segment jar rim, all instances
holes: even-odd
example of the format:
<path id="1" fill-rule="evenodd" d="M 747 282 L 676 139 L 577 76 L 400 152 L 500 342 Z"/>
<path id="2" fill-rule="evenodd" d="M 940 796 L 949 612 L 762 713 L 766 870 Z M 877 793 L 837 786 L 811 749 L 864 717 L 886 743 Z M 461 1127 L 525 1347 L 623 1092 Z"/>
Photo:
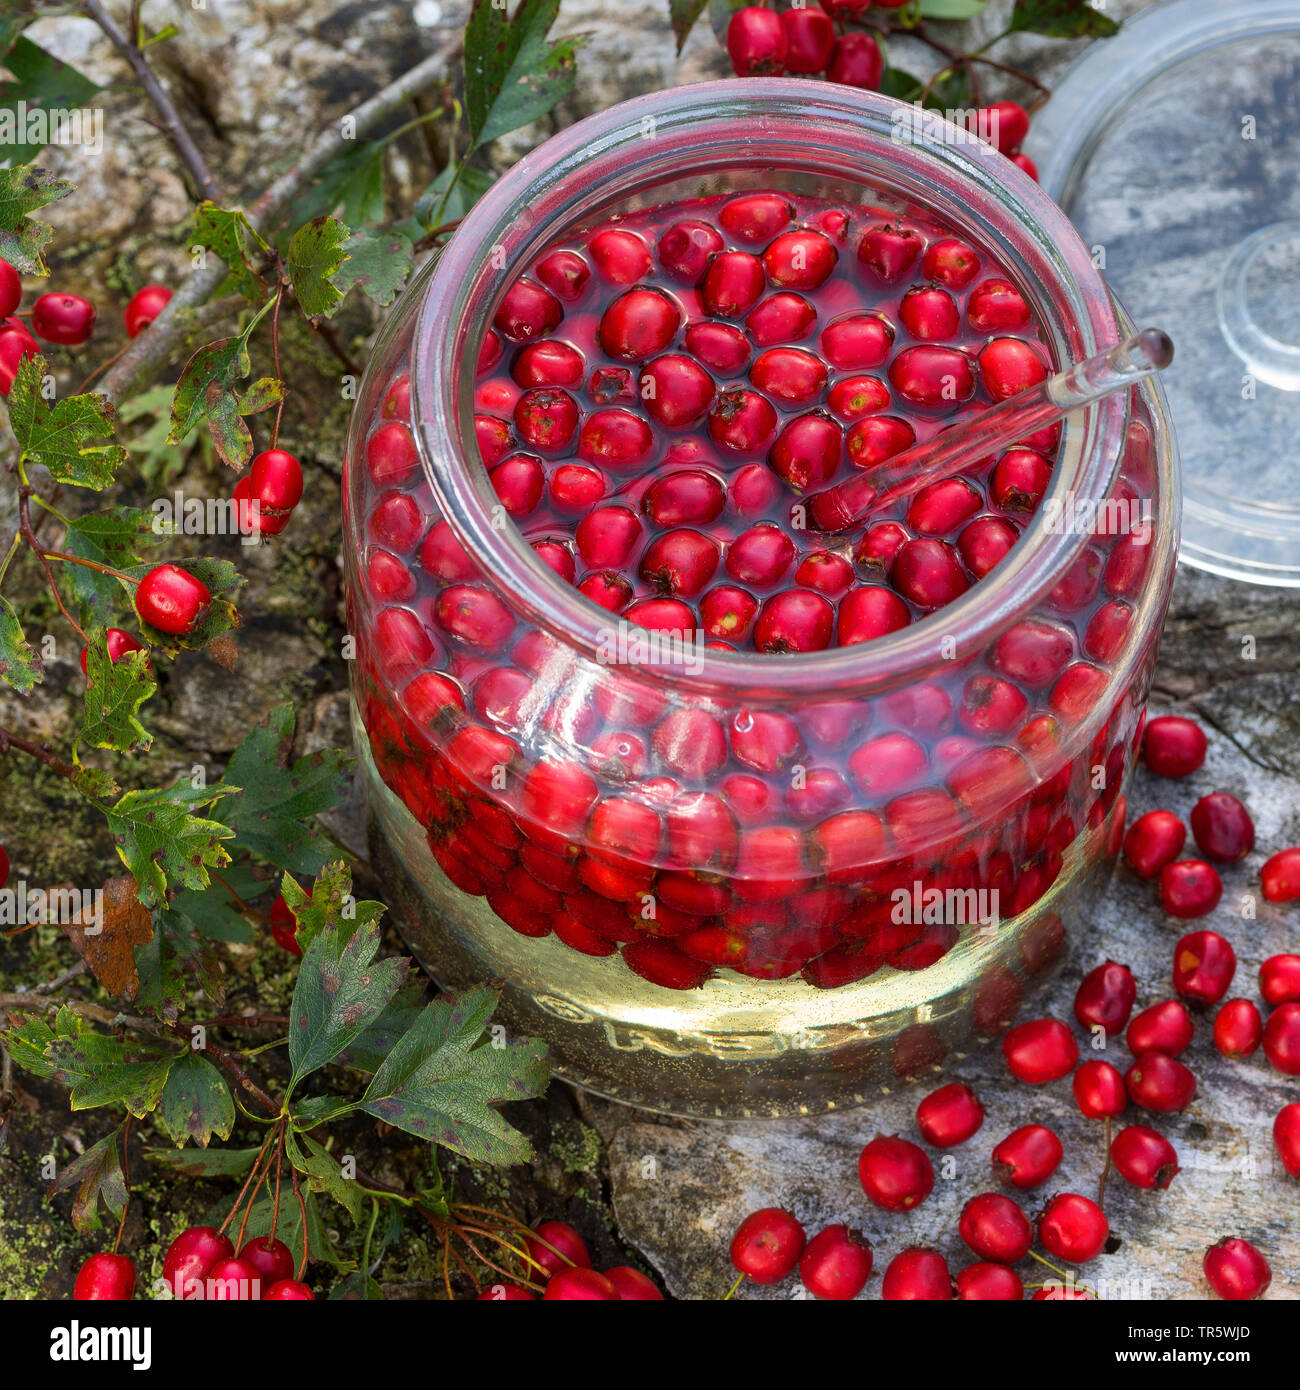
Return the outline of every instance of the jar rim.
<path id="1" fill-rule="evenodd" d="M 473 373 L 460 370 L 476 356 L 497 301 L 527 262 L 565 226 L 686 173 L 738 169 L 743 158 L 762 175 L 791 168 L 822 175 L 834 167 L 861 192 L 878 189 L 915 198 L 947 221 L 970 225 L 1039 300 L 1040 320 L 1058 361 L 1090 355 L 1122 337 L 1114 303 L 1089 251 L 1060 208 L 1019 168 L 963 128 L 908 103 L 835 84 L 788 78 L 752 78 L 700 83 L 637 97 L 573 124 L 522 159 L 482 196 L 447 242 L 426 285 L 411 355 L 411 404 L 421 462 L 440 512 L 487 577 L 527 621 L 586 656 L 602 661 L 614 618 L 548 569 L 516 527 L 499 525 L 495 494 L 473 444 Z M 1067 421 L 1048 496 L 1002 563 L 952 603 L 894 633 L 867 643 L 785 656 L 695 648 L 688 663 L 657 665 L 656 677 L 679 688 L 753 698 L 852 693 L 898 686 L 931 667 L 943 642 L 959 634 L 964 648 L 981 647 L 1051 591 L 1089 538 L 1049 525 L 1047 499 L 1104 499 L 1121 465 L 1127 417 L 1126 393 L 1116 393 Z"/>

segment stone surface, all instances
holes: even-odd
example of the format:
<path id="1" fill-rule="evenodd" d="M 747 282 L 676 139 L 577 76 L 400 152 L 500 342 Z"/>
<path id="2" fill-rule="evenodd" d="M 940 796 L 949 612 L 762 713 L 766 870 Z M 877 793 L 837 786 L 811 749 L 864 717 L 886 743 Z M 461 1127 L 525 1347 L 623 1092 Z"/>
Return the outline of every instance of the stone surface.
<path id="1" fill-rule="evenodd" d="M 989 1165 L 991 1147 L 1015 1127 L 1047 1123 L 1063 1137 L 1066 1163 L 1038 1193 L 1016 1194 L 1031 1217 L 1054 1191 L 1077 1191 L 1094 1197 L 1105 1156 L 1101 1123 L 1084 1120 L 1075 1108 L 1068 1078 L 1039 1089 L 1011 1081 L 998 1046 L 988 1046 L 943 1072 L 977 1090 L 988 1111 L 982 1130 L 964 1145 L 943 1154 L 931 1150 L 939 1180 L 932 1195 L 913 1214 L 895 1215 L 873 1208 L 855 1176 L 860 1147 L 878 1132 L 919 1139 L 913 1119 L 917 1102 L 940 1077 L 926 1078 L 861 1111 L 806 1120 L 737 1124 L 642 1122 L 605 1103 L 587 1102 L 594 1123 L 611 1136 L 611 1189 L 621 1230 L 659 1269 L 673 1293 L 686 1297 L 717 1297 L 731 1281 L 726 1244 L 747 1212 L 765 1204 L 789 1206 L 812 1232 L 831 1221 L 862 1227 L 876 1249 L 878 1271 L 900 1247 L 931 1243 L 944 1252 L 954 1270 L 973 1260 L 955 1233 L 962 1204 L 975 1193 L 995 1186 Z M 1075 957 L 1053 984 L 1019 1015 L 1072 1019 L 1073 996 L 1082 974 L 1108 957 L 1130 965 L 1139 982 L 1138 1008 L 1173 994 L 1169 978 L 1174 943 L 1185 930 L 1208 926 L 1232 940 L 1240 962 L 1230 997 L 1257 997 L 1257 966 L 1268 954 L 1297 949 L 1300 931 L 1295 907 L 1266 904 L 1258 895 L 1258 869 L 1269 848 L 1300 841 L 1300 735 L 1271 691 L 1276 681 L 1289 680 L 1294 689 L 1295 649 L 1284 655 L 1287 638 L 1273 638 L 1272 657 L 1290 667 L 1288 678 L 1267 671 L 1247 676 L 1233 657 L 1215 666 L 1205 655 L 1209 650 L 1212 627 L 1202 630 L 1198 694 L 1187 706 L 1153 704 L 1152 712 L 1193 712 L 1205 724 L 1211 743 L 1205 766 L 1189 780 L 1168 781 L 1139 770 L 1129 791 L 1130 817 L 1160 806 L 1186 816 L 1196 798 L 1222 788 L 1243 797 L 1255 817 L 1260 848 L 1240 865 L 1224 868 L 1225 898 L 1214 914 L 1191 925 L 1175 921 L 1156 907 L 1151 887 L 1121 866 L 1107 895 L 1097 904 L 1090 935 L 1075 944 Z M 1106 1295 L 1119 1298 L 1198 1298 L 1208 1295 L 1199 1265 L 1204 1250 L 1223 1235 L 1241 1235 L 1265 1251 L 1275 1271 L 1269 1298 L 1294 1299 L 1300 1296 L 1300 1193 L 1278 1164 L 1271 1138 L 1272 1117 L 1300 1091 L 1258 1054 L 1244 1063 L 1225 1060 L 1212 1047 L 1212 1009 L 1197 1016 L 1197 1037 L 1184 1058 L 1199 1077 L 1200 1093 L 1185 1114 L 1153 1117 L 1130 1106 L 1121 1123 L 1145 1123 L 1170 1137 L 1183 1170 L 1162 1194 L 1138 1191 L 1112 1173 L 1107 1185 L 1106 1207 L 1119 1246 L 1080 1272 Z M 1237 585 L 1180 574 L 1171 624 L 1170 655 L 1177 661 L 1181 637 L 1190 638 L 1188 613 L 1210 583 L 1217 589 L 1216 624 L 1255 597 Z M 797 1296 L 798 1281 L 741 1295 L 766 1298 Z M 1102 1053 L 1123 1071 L 1131 1058 L 1121 1038 Z M 1027 1283 L 1034 1279 L 1031 1264 L 1020 1268 Z"/>
<path id="2" fill-rule="evenodd" d="M 835 1220 L 863 1226 L 877 1249 L 877 1271 L 903 1244 L 936 1241 L 956 1266 L 966 1262 L 952 1235 L 962 1200 L 987 1185 L 989 1148 L 1008 1130 L 1037 1118 L 1061 1129 L 1069 1155 L 1050 1187 L 1094 1192 L 1103 1154 L 1099 1128 L 1076 1117 L 1066 1082 L 1035 1091 L 1008 1083 L 996 1048 L 969 1055 L 953 1071 L 979 1089 L 990 1112 L 982 1132 L 952 1155 L 932 1197 L 911 1217 L 887 1216 L 868 1207 L 855 1178 L 856 1152 L 876 1131 L 910 1133 L 924 1081 L 864 1111 L 812 1120 L 729 1125 L 681 1123 L 640 1114 L 554 1086 L 545 1101 L 513 1109 L 543 1154 L 535 1168 L 488 1175 L 446 1166 L 470 1198 L 508 1205 L 526 1219 L 573 1219 L 606 1262 L 647 1257 L 675 1296 L 718 1297 L 731 1281 L 726 1249 L 735 1224 L 756 1205 L 789 1203 L 811 1228 Z M 147 765 L 125 767 L 127 786 L 204 763 L 217 773 L 253 719 L 285 697 L 299 709 L 299 751 L 347 742 L 346 667 L 340 656 L 338 473 L 346 405 L 337 395 L 337 369 L 311 341 L 291 349 L 317 370 L 288 409 L 286 443 L 309 462 L 307 492 L 287 544 L 252 554 L 230 548 L 249 578 L 235 677 L 196 656 L 170 670 L 146 721 L 160 734 Z M 466 3 L 323 0 L 223 0 L 204 11 L 173 8 L 181 35 L 156 51 L 208 154 L 244 195 L 285 166 L 313 132 L 460 27 Z M 1231 1065 L 1212 1052 L 1203 1020 L 1192 1053 L 1203 1091 L 1186 1115 L 1154 1122 L 1177 1144 L 1184 1170 L 1165 1194 L 1139 1193 L 1112 1176 L 1107 1201 L 1120 1246 L 1085 1271 L 1123 1296 L 1204 1297 L 1199 1256 L 1221 1234 L 1242 1234 L 1264 1248 L 1276 1271 L 1270 1298 L 1294 1298 L 1300 1285 L 1300 1197 L 1276 1173 L 1268 1131 L 1274 1112 L 1300 1091 L 1258 1059 Z M 1294 596 L 1180 572 L 1153 696 L 1159 708 L 1192 711 L 1211 731 L 1210 762 L 1191 782 L 1165 785 L 1139 777 L 1129 799 L 1135 812 L 1160 803 L 1185 812 L 1199 793 L 1222 786 L 1249 799 L 1264 846 L 1300 842 L 1300 718 Z M 82 196 L 55 209 L 61 285 L 119 304 L 142 279 L 172 279 L 186 267 L 185 184 L 161 135 L 127 114 L 135 99 L 124 89 L 105 95 L 107 149 L 97 161 L 69 154 L 48 161 L 77 181 L 100 214 L 88 220 Z M 0 1157 L 0 1297 L 66 1292 L 79 1247 L 62 1205 L 46 1206 L 36 1160 L 53 1141 L 60 1164 L 100 1135 L 93 1112 L 68 1116 L 58 1087 L 34 1086 L 19 1093 L 13 1150 Z M 637 92 L 725 75 L 726 60 L 702 24 L 677 61 L 663 1 L 629 10 L 624 0 L 563 0 L 561 28 L 592 33 L 575 96 L 542 127 L 503 142 L 502 163 L 555 127 Z M 52 777 L 0 759 L 0 836 L 14 856 L 14 870 L 35 882 L 93 882 L 113 854 L 101 819 Z M 1176 926 L 1153 907 L 1150 889 L 1121 873 L 1097 909 L 1092 940 L 1042 1000 L 1042 1009 L 1066 1017 L 1080 973 L 1107 955 L 1131 963 L 1143 983 L 1142 1002 L 1165 995 Z M 1297 912 L 1264 907 L 1252 921 L 1241 907 L 1263 855 L 1228 873 L 1225 902 L 1208 922 L 1234 939 L 1242 960 L 1236 993 L 1253 993 L 1253 972 L 1265 954 L 1297 947 Z M 128 1245 L 154 1260 L 186 1210 L 201 1212 L 222 1194 L 214 1185 L 171 1183 L 157 1172 L 145 1176 L 127 1228 Z M 81 697 L 75 647 L 62 641 L 39 699 L 23 704 L 0 695 L 0 717 L 59 743 L 70 736 Z M 70 963 L 62 940 L 0 939 L 0 988 L 53 977 Z M 390 1297 L 440 1296 L 426 1237 L 411 1228 L 381 1274 Z M 85 21 L 58 20 L 32 32 L 104 82 L 124 74 Z M 236 962 L 235 999 L 244 1007 L 282 1004 L 291 975 L 278 959 L 251 952 Z M 1021 36 L 996 50 L 1050 82 L 1079 47 Z M 418 132 L 396 144 L 388 182 L 395 204 L 422 188 L 429 154 Z M 330 818 L 329 829 L 354 853 L 365 845 L 360 807 L 354 801 Z M 418 1163 L 390 1138 L 373 1171 L 408 1182 Z M 935 56 L 913 41 L 890 50 L 895 63 L 924 74 Z M 192 456 L 181 477 L 205 494 L 221 484 L 211 464 Z M 1004 29 L 1011 0 L 996 0 L 977 27 L 978 41 Z M 359 345 L 374 323 L 363 315 L 346 327 Z M 384 892 L 360 865 L 357 878 L 374 897 Z M 1002 95 L 990 69 L 985 95 Z M 791 1297 L 794 1283 L 760 1296 Z"/>

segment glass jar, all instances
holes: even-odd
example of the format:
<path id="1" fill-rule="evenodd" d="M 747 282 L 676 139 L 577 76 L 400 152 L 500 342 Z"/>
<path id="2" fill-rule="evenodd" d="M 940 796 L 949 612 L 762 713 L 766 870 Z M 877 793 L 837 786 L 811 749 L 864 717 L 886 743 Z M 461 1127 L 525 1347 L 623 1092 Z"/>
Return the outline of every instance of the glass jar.
<path id="1" fill-rule="evenodd" d="M 559 1075 L 601 1094 L 660 1112 L 708 1116 L 783 1115 L 853 1105 L 1005 1029 L 1079 936 L 1112 868 L 1124 828 L 1123 781 L 1134 759 L 1177 551 L 1179 501 L 1174 450 L 1158 385 L 1150 384 L 1075 414 L 1062 428 L 1047 495 L 1001 563 L 949 605 L 866 644 L 784 656 L 647 642 L 550 570 L 501 508 L 474 439 L 475 363 L 503 293 L 561 232 L 681 199 L 760 188 L 926 215 L 990 251 L 1030 304 L 1054 363 L 1083 359 L 1130 330 L 1080 240 L 1054 202 L 989 147 L 911 107 L 833 84 L 755 78 L 674 89 L 624 103 L 558 134 L 494 185 L 412 282 L 381 336 L 359 394 L 348 447 L 344 546 L 357 744 L 371 783 L 372 851 L 412 953 L 442 986 L 501 981 L 500 1019 L 510 1031 L 544 1038 Z M 1018 671 L 1011 721 L 962 713 L 1003 696 L 1009 669 Z M 834 770 L 837 799 L 818 818 L 816 799 L 791 796 Z M 1049 670 L 1016 655 L 1017 641 L 1051 632 Z M 517 693 L 504 703 L 476 698 L 486 676 Z"/>

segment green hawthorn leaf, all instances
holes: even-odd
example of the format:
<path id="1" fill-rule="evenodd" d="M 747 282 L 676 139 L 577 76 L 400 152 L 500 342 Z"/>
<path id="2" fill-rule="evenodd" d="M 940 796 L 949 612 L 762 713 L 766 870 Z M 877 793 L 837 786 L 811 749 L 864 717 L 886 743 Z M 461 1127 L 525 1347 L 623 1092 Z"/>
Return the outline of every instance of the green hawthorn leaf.
<path id="1" fill-rule="evenodd" d="M 323 170 L 315 183 L 291 205 L 290 225 L 299 226 L 319 216 L 341 211 L 342 221 L 352 228 L 385 221 L 384 172 L 385 140 L 359 143 L 338 153 Z"/>
<path id="2" fill-rule="evenodd" d="M 176 386 L 173 398 L 168 442 L 181 443 L 199 423 L 205 422 L 219 457 L 230 467 L 242 469 L 252 455 L 252 438 L 242 416 L 251 412 L 242 407 L 239 383 L 247 378 L 251 369 L 248 343 L 253 330 L 275 302 L 269 298 L 237 337 L 222 339 L 199 348 L 188 361 Z M 253 393 L 255 410 L 265 408 Z"/>
<path id="3" fill-rule="evenodd" d="M 223 209 L 210 201 L 204 201 L 195 212 L 195 243 L 213 251 L 227 267 L 230 274 L 216 293 L 238 292 L 257 307 L 265 303 L 270 291 L 260 271 L 272 254 L 271 247 L 251 225 L 241 209 Z"/>
<path id="4" fill-rule="evenodd" d="M 261 1150 L 257 1147 L 231 1148 L 222 1146 L 204 1151 L 192 1149 L 151 1149 L 144 1152 L 150 1163 L 160 1164 L 189 1177 L 213 1179 L 241 1179 L 248 1173 Z"/>
<path id="5" fill-rule="evenodd" d="M 25 1017 L 21 1023 L 13 1025 L 0 1035 L 0 1039 L 15 1064 L 34 1075 L 44 1079 L 53 1079 L 55 1069 L 45 1053 L 58 1034 L 42 1015 L 32 1013 Z M 60 1013 L 67 1014 L 70 1028 L 76 1023 L 76 1016 L 64 1008 Z"/>
<path id="6" fill-rule="evenodd" d="M 708 4 L 710 0 L 669 0 L 670 21 L 676 41 L 676 53 L 680 55 L 687 39 L 697 20 Z"/>
<path id="7" fill-rule="evenodd" d="M 234 894 L 245 904 L 253 903 L 274 887 L 270 881 L 255 878 L 251 865 L 234 864 L 222 871 L 219 883 L 215 882 L 205 889 L 184 890 L 176 894 L 169 904 L 167 912 L 185 918 L 199 936 L 208 940 L 248 944 L 256 941 L 258 933 L 242 912 Z"/>
<path id="8" fill-rule="evenodd" d="M 197 987 L 216 1005 L 224 999 L 224 972 L 212 940 L 201 932 L 199 924 L 190 913 L 168 906 L 155 913 L 153 938 L 135 948 L 135 962 L 139 984 L 135 1002 L 139 1007 L 171 1021 L 177 1019 L 189 1000 L 192 988 Z"/>
<path id="9" fill-rule="evenodd" d="M 68 180 L 57 178 L 43 169 L 21 166 L 0 170 L 0 256 L 22 273 L 49 275 L 42 251 L 54 234 L 49 224 L 30 218 L 32 212 L 66 196 L 73 191 L 73 184 Z"/>
<path id="10" fill-rule="evenodd" d="M 75 1157 L 58 1172 L 48 1187 L 48 1196 L 75 1188 L 76 1192 L 71 1209 L 71 1217 L 74 1228 L 83 1233 L 98 1230 L 101 1226 L 98 1208 L 101 1199 L 114 1217 L 120 1218 L 129 1196 L 120 1159 L 119 1146 L 121 1131 L 119 1127 Z"/>
<path id="11" fill-rule="evenodd" d="M 371 1115 L 476 1161 L 519 1164 L 533 1155 L 528 1138 L 512 1128 L 494 1108 L 502 1103 L 536 1097 L 546 1089 L 547 1071 L 544 1046 L 534 1038 L 508 1042 L 502 1037 L 485 1040 L 483 1031 L 496 1006 L 496 994 L 482 987 L 432 1001 L 379 1067 L 364 1095 L 360 1107 Z"/>
<path id="12" fill-rule="evenodd" d="M 299 228 L 290 241 L 286 259 L 286 267 L 300 307 L 309 318 L 329 317 L 343 300 L 343 292 L 332 283 L 332 278 L 349 257 L 345 245 L 350 235 L 349 228 L 329 216 L 321 216 Z"/>
<path id="13" fill-rule="evenodd" d="M 180 1056 L 171 1069 L 156 1112 L 156 1121 L 179 1148 L 191 1139 L 202 1148 L 206 1148 L 213 1135 L 223 1140 L 229 1137 L 235 1118 L 235 1108 L 228 1084 L 215 1065 L 193 1050 Z"/>
<path id="14" fill-rule="evenodd" d="M 74 754 L 72 784 L 88 799 L 98 804 L 120 795 L 121 790 L 120 785 L 110 773 L 102 769 L 83 766 Z"/>
<path id="15" fill-rule="evenodd" d="M 140 550 L 171 533 L 171 526 L 164 523 L 161 514 L 134 507 L 115 507 L 73 517 L 66 531 L 62 548 L 68 554 L 123 571 L 141 565 Z M 68 564 L 63 567 L 60 578 L 66 580 L 91 625 L 108 626 L 121 614 L 129 598 L 118 579 L 82 565 Z"/>
<path id="16" fill-rule="evenodd" d="M 1118 32 L 1120 26 L 1118 22 L 1081 0 L 1016 0 L 1007 32 L 1028 31 L 1055 38 L 1106 37 Z"/>
<path id="17" fill-rule="evenodd" d="M 365 923 L 349 933 L 341 925 L 323 930 L 305 949 L 291 1003 L 288 1047 L 293 1070 L 290 1091 L 302 1078 L 328 1064 L 378 1018 L 403 983 L 408 963 L 401 956 L 375 961 L 380 937 L 378 923 Z"/>
<path id="18" fill-rule="evenodd" d="M 184 779 L 169 788 L 128 791 L 106 813 L 119 857 L 137 881 L 140 902 L 146 907 L 162 906 L 169 887 L 205 888 L 209 881 L 208 869 L 221 869 L 231 861 L 221 842 L 233 837 L 234 832 L 225 825 L 194 813 L 232 794 L 238 789 L 228 786 L 196 787 Z"/>
<path id="19" fill-rule="evenodd" d="M 335 1058 L 337 1062 L 365 1073 L 376 1073 L 401 1038 L 414 1026 L 425 1006 L 426 980 L 419 971 L 413 969 L 382 1015 Z"/>
<path id="20" fill-rule="evenodd" d="M 724 39 L 732 14 L 737 10 L 749 4 L 752 0 L 710 0 L 710 22 L 715 34 L 720 40 Z"/>
<path id="21" fill-rule="evenodd" d="M 576 53 L 588 40 L 581 35 L 550 42 L 547 36 L 557 16 L 560 0 L 522 0 L 512 20 L 498 0 L 475 0 L 465 31 L 465 110 L 473 150 L 543 116 L 572 91 L 576 75 Z"/>
<path id="22" fill-rule="evenodd" d="M 123 653 L 116 662 L 110 662 L 104 632 L 96 632 L 86 649 L 87 679 L 81 738 L 90 746 L 124 752 L 148 750 L 153 740 L 137 718 L 140 707 L 157 689 L 147 651 Z"/>
<path id="23" fill-rule="evenodd" d="M 55 142 L 80 144 L 84 149 L 94 150 L 97 140 L 102 149 L 102 113 L 81 110 L 102 88 L 64 61 L 23 36 L 16 38 L 4 56 L 4 65 L 13 75 L 13 80 L 0 83 L 0 145 L 6 158 L 15 165 L 28 165 L 47 145 Z"/>
<path id="24" fill-rule="evenodd" d="M 274 1214 L 274 1199 L 264 1193 L 252 1203 L 248 1211 L 245 1235 L 246 1241 L 271 1234 L 273 1219 L 276 1234 L 297 1257 L 302 1248 L 302 1215 L 297 1202 L 287 1192 L 280 1202 L 278 1214 Z M 307 1241 L 311 1260 L 327 1263 L 340 1270 L 353 1268 L 356 1261 L 347 1259 L 336 1247 L 321 1217 L 318 1197 L 308 1182 L 303 1204 L 306 1210 Z M 230 1201 L 227 1197 L 210 1215 L 209 1224 L 218 1225 L 224 1218 Z M 289 1179 L 287 1171 L 284 1180 L 287 1189 Z"/>
<path id="25" fill-rule="evenodd" d="M 138 470 L 145 483 L 165 483 L 181 472 L 185 463 L 185 451 L 180 447 L 168 442 L 171 406 L 174 393 L 173 385 L 164 384 L 150 389 L 118 404 L 118 416 L 123 426 L 139 426 L 124 442 L 128 452 L 135 456 Z"/>
<path id="26" fill-rule="evenodd" d="M 256 380 L 238 395 L 239 413 L 244 416 L 258 413 L 277 405 L 286 397 L 287 391 L 284 383 L 276 378 L 264 377 Z"/>
<path id="27" fill-rule="evenodd" d="M 168 440 L 178 444 L 201 422 L 206 423 L 219 457 L 230 467 L 241 470 L 252 457 L 252 436 L 240 413 L 237 383 L 248 375 L 251 368 L 246 339 L 242 336 L 212 343 L 198 349 L 186 365 L 175 389 Z"/>
<path id="28" fill-rule="evenodd" d="M 385 232 L 356 232 L 342 245 L 347 257 L 331 277 L 331 284 L 345 296 L 353 287 L 359 287 L 374 303 L 384 306 L 391 304 L 405 283 L 413 264 L 412 241 L 399 231 L 392 230 Z"/>
<path id="29" fill-rule="evenodd" d="M 108 398 L 93 393 L 55 399 L 51 406 L 42 396 L 42 385 L 47 369 L 45 358 L 40 355 L 20 361 L 9 395 L 10 423 L 25 461 L 45 466 L 57 482 L 101 491 L 111 484 L 128 451 L 116 442 L 96 442 L 112 438 L 114 413 Z"/>
<path id="30" fill-rule="evenodd" d="M 413 209 L 413 217 L 427 234 L 464 217 L 494 181 L 493 175 L 450 159 L 447 164 L 416 202 Z"/>
<path id="31" fill-rule="evenodd" d="M 294 1168 L 306 1177 L 308 1190 L 329 1195 L 349 1212 L 354 1222 L 360 1219 L 366 1199 L 364 1192 L 354 1178 L 345 1178 L 339 1163 L 321 1143 L 307 1133 L 297 1133 L 291 1128 L 286 1131 L 286 1152 Z"/>
<path id="32" fill-rule="evenodd" d="M 296 939 L 304 951 L 322 931 L 337 929 L 343 935 L 378 923 L 385 912 L 384 904 L 374 901 L 353 899 L 351 874 L 343 860 L 324 865 L 319 872 L 311 889 L 303 889 L 289 872 L 284 873 L 281 882 L 281 894 L 297 922 Z"/>
<path id="33" fill-rule="evenodd" d="M 241 789 L 238 796 L 224 806 L 224 813 L 242 848 L 279 868 L 314 875 L 329 859 L 329 845 L 308 823 L 312 817 L 337 805 L 346 791 L 349 756 L 339 750 L 326 750 L 306 755 L 289 764 L 296 718 L 290 703 L 275 707 L 261 723 L 252 729 L 230 759 L 223 780 Z M 350 894 L 351 882 L 348 876 L 344 892 Z"/>
<path id="34" fill-rule="evenodd" d="M 157 1043 L 133 1037 L 118 1038 L 97 1032 L 68 1008 L 61 1007 L 52 1029 L 40 1019 L 4 1034 L 4 1042 L 17 1064 L 71 1088 L 70 1104 L 73 1111 L 118 1104 L 140 1119 L 156 1107 L 178 1053 Z"/>
<path id="35" fill-rule="evenodd" d="M 940 20 L 959 21 L 968 20 L 980 14 L 986 7 L 988 0 L 920 0 L 920 13 L 922 17 Z"/>
<path id="36" fill-rule="evenodd" d="M 44 667 L 39 655 L 26 640 L 16 611 L 10 601 L 0 596 L 0 678 L 22 695 L 26 695 L 43 679 Z"/>

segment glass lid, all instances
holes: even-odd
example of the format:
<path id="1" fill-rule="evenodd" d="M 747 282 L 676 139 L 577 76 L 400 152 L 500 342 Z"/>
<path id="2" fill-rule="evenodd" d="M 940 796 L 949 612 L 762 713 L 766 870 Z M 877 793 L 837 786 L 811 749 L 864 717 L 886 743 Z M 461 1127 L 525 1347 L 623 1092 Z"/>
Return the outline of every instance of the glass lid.
<path id="1" fill-rule="evenodd" d="M 1063 206 L 1135 322 L 1165 328 L 1176 344 L 1175 362 L 1163 375 L 1182 461 L 1185 502 L 1181 558 L 1192 566 L 1260 584 L 1300 586 L 1300 0 L 1169 0 L 1126 20 L 1118 35 L 1095 42 L 1068 72 L 1035 120 L 1026 151 L 1039 165 L 1043 187 Z"/>

